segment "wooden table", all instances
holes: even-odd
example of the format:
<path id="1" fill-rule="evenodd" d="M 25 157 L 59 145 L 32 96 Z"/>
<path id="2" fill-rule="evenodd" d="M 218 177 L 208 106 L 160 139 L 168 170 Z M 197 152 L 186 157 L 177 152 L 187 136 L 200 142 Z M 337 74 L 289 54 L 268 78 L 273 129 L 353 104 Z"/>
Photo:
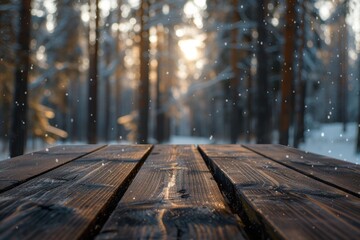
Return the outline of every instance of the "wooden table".
<path id="1" fill-rule="evenodd" d="M 202 145 L 198 146 L 186 145 L 79 145 L 59 146 L 0 162 L 0 239 L 149 239 L 169 238 L 173 239 L 360 239 L 360 166 L 278 145 Z"/>

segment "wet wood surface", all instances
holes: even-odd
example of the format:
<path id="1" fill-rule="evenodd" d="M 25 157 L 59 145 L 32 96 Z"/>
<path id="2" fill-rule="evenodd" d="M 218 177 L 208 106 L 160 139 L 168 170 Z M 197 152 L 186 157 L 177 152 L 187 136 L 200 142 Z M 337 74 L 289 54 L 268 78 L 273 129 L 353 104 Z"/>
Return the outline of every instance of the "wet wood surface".
<path id="1" fill-rule="evenodd" d="M 86 156 L 75 160 L 54 170 L 39 176 L 4 193 L 0 194 L 0 239 L 70 239 L 85 238 L 91 235 L 96 229 L 98 223 L 116 198 L 118 194 L 125 191 L 124 187 L 140 166 L 141 161 L 149 150 L 149 146 L 134 146 L 130 147 L 118 146 L 109 146 Z"/>
<path id="2" fill-rule="evenodd" d="M 105 146 L 103 145 L 66 145 L 64 146 L 60 146 L 44 149 L 44 150 L 23 155 L 10 159 L 0 161 L 0 192 L 7 190 L 40 174 L 60 166 L 73 160 L 84 156 Z"/>
<path id="3" fill-rule="evenodd" d="M 328 157 L 302 151 L 292 148 L 280 145 L 245 145 L 245 147 L 275 161 L 300 172 L 308 176 L 327 183 L 356 196 L 360 198 L 360 166 Z"/>
<path id="4" fill-rule="evenodd" d="M 54 147 L 0 162 L 0 239 L 205 239 L 360 239 L 359 166 L 354 164 L 278 145 L 154 145 L 72 145 Z"/>
<path id="5" fill-rule="evenodd" d="M 222 239 L 226 238 L 243 239 L 240 229 L 240 220 L 236 215 L 232 214 L 209 170 L 194 146 L 156 146 L 139 172 L 112 215 L 100 233 L 98 239 L 118 238 L 124 236 L 133 239 L 161 239 L 165 238 L 178 239 Z"/>
<path id="6" fill-rule="evenodd" d="M 225 146 L 200 146 L 202 153 L 215 173 L 215 177 L 220 184 L 227 186 L 224 190 L 243 213 L 238 212 L 247 218 L 248 223 L 256 225 L 262 231 L 261 236 L 286 239 L 333 239 L 350 238 L 355 235 L 360 237 L 360 202 L 358 198 L 286 167 L 270 159 L 264 157 L 243 147 L 234 145 Z"/>

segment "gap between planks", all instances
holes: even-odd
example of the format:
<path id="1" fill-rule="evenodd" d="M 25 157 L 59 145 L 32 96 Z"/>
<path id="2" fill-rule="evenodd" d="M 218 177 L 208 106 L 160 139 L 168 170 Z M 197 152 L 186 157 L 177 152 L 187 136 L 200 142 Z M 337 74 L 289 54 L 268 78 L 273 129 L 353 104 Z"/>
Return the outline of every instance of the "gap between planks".
<path id="1" fill-rule="evenodd" d="M 176 239 L 245 239 L 242 230 L 242 225 L 239 218 L 231 212 L 209 170 L 195 146 L 187 145 L 180 146 L 168 145 L 156 145 L 136 176 L 115 210 L 97 237 L 97 240 L 104 239 L 161 239 L 165 238 Z"/>
<path id="2" fill-rule="evenodd" d="M 0 239 L 14 238 L 29 239 L 37 238 L 66 239 L 92 238 L 97 233 L 112 211 L 112 207 L 117 203 L 151 150 L 150 145 L 135 145 L 133 146 L 109 146 L 85 157 L 78 159 L 35 178 L 19 186 L 0 194 Z"/>
<path id="3" fill-rule="evenodd" d="M 342 238 L 346 237 L 350 239 L 360 235 L 358 214 L 360 214 L 359 202 L 357 198 L 321 182 L 315 180 L 244 148 L 228 145 L 219 146 L 201 145 L 199 149 L 208 165 L 211 169 L 218 183 L 227 194 L 248 228 L 253 226 L 253 232 L 260 234 L 257 238 L 267 238 L 296 239 L 314 239 L 322 237 L 332 239 Z"/>
<path id="4" fill-rule="evenodd" d="M 68 163 L 86 156 L 102 149 L 108 145 L 60 145 L 40 151 L 30 153 L 6 160 L 0 162 L 0 193 L 7 191 L 43 174 L 58 168 Z"/>

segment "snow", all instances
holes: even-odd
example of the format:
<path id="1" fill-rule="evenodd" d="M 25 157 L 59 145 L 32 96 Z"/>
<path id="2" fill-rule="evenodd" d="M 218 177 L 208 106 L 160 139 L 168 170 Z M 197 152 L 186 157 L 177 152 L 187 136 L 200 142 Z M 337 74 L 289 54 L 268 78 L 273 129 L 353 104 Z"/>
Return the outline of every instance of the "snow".
<path id="1" fill-rule="evenodd" d="M 49 144 L 44 142 L 40 139 L 37 138 L 37 139 L 28 138 L 27 142 L 27 146 L 25 152 L 25 154 L 38 151 L 45 149 L 47 149 L 54 146 L 68 144 L 86 144 L 85 142 L 73 143 L 68 143 L 60 141 L 57 142 L 53 144 Z M 5 160 L 10 158 L 10 155 L 8 151 L 8 144 L 5 146 L 1 145 L 4 143 L 2 142 L 0 142 L 0 161 Z"/>
<path id="2" fill-rule="evenodd" d="M 208 144 L 212 143 L 211 139 L 212 139 L 211 135 L 209 138 L 196 137 L 186 136 L 171 136 L 170 141 L 167 143 L 172 144 Z"/>
<path id="3" fill-rule="evenodd" d="M 311 152 L 358 164 L 360 163 L 360 154 L 355 154 L 357 131 L 357 123 L 351 123 L 347 124 L 347 131 L 343 132 L 341 123 L 330 123 L 328 124 L 320 124 L 318 128 L 306 132 L 306 142 L 298 147 L 302 150 Z M 212 144 L 215 140 L 212 135 L 208 138 L 194 137 L 188 136 L 172 136 L 168 144 Z"/>
<path id="4" fill-rule="evenodd" d="M 347 132 L 342 132 L 342 124 L 338 123 L 330 123 L 328 124 L 320 124 L 318 128 L 306 132 L 306 142 L 298 147 L 302 150 L 311 152 L 358 164 L 360 163 L 360 154 L 355 154 L 357 131 L 357 123 L 351 123 L 347 124 Z M 212 135 L 207 138 L 203 137 L 181 136 L 177 136 L 173 135 L 167 144 L 212 144 L 217 141 Z M 8 153 L 0 152 L 0 161 L 9 158 Z M 47 147 L 45 144 L 43 147 L 37 146 L 37 149 L 30 149 L 31 152 Z M 72 143 L 75 144 L 87 144 L 82 142 Z M 119 144 L 119 142 L 112 142 L 109 144 Z M 120 142 L 123 144 L 128 144 L 128 142 Z M 61 142 L 56 143 L 61 145 Z"/>
<path id="5" fill-rule="evenodd" d="M 358 164 L 360 163 L 360 154 L 355 154 L 357 133 L 357 123 L 351 123 L 347 124 L 347 128 L 346 132 L 343 132 L 343 127 L 341 123 L 330 123 L 328 124 L 321 124 L 318 129 L 313 129 L 306 133 L 306 141 L 304 144 L 300 145 L 300 149 L 311 152 L 331 157 Z"/>
<path id="6" fill-rule="evenodd" d="M 347 123 L 347 131 L 343 133 L 343 127 L 341 123 L 329 123 L 327 124 L 320 124 L 318 128 L 306 132 L 306 142 L 298 147 L 302 150 L 311 152 L 358 164 L 360 163 L 360 154 L 355 153 L 356 146 L 357 130 L 357 123 Z M 212 135 L 208 138 L 194 137 L 188 136 L 172 136 L 168 144 L 212 144 L 215 140 Z"/>
<path id="7" fill-rule="evenodd" d="M 0 161 L 5 160 L 10 158 L 9 154 L 4 152 L 0 151 Z"/>

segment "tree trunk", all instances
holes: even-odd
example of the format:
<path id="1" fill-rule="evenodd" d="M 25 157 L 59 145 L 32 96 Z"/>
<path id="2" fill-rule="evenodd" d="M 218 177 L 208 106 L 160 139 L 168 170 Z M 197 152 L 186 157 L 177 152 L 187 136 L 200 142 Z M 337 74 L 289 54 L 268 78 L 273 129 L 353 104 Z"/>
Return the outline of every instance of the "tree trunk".
<path id="1" fill-rule="evenodd" d="M 252 102 L 253 97 L 252 88 L 252 84 L 253 78 L 251 70 L 251 67 L 248 72 L 247 81 L 247 87 L 248 91 L 247 100 L 247 108 L 246 106 L 247 111 L 246 124 L 245 128 L 246 134 L 246 142 L 248 142 L 248 144 L 251 140 L 252 132 L 252 119 L 253 115 Z"/>
<path id="2" fill-rule="evenodd" d="M 288 145 L 289 137 L 289 131 L 292 114 L 293 84 L 293 61 L 295 46 L 295 23 L 295 0 L 286 0 L 286 7 L 285 40 L 284 53 L 283 74 L 283 78 L 281 84 L 281 107 L 279 133 L 280 134 L 279 143 L 283 145 Z"/>
<path id="3" fill-rule="evenodd" d="M 122 90 L 121 77 L 122 69 L 124 60 L 122 59 L 121 54 L 121 50 L 120 45 L 121 37 L 120 30 L 118 27 L 117 33 L 116 40 L 117 38 L 116 47 L 116 51 L 118 59 L 118 62 L 115 75 L 115 86 L 116 84 L 115 91 L 115 105 L 116 109 L 115 111 L 116 117 L 116 119 L 121 116 L 121 107 L 122 109 L 121 100 Z M 116 124 L 116 135 L 117 139 L 122 138 L 123 132 L 123 126 L 119 124 Z M 117 18 L 118 24 L 120 23 L 121 19 L 121 12 L 122 0 L 118 0 L 118 9 Z"/>
<path id="4" fill-rule="evenodd" d="M 104 82 L 105 86 L 105 96 L 102 96 L 105 98 L 104 105 L 105 103 L 104 110 L 105 108 L 104 119 L 104 130 L 101 132 L 104 132 L 104 139 L 107 143 L 109 141 L 112 135 L 110 132 L 112 132 L 112 125 L 110 121 L 111 120 L 112 112 L 112 98 L 113 94 L 111 83 L 111 79 L 112 75 L 106 74 L 106 76 L 102 81 Z M 104 55 L 104 60 L 105 68 L 108 69 L 110 64 L 111 64 L 112 58 L 113 45 L 105 44 L 104 43 L 103 49 L 102 47 L 105 57 Z M 110 38 L 111 34 L 111 29 L 108 27 L 106 27 L 106 31 Z M 111 26 L 111 22 L 110 18 L 111 14 L 109 14 L 107 21 L 108 26 Z"/>
<path id="5" fill-rule="evenodd" d="M 305 37 L 305 1 L 298 3 L 301 10 L 301 15 L 299 15 L 299 38 L 300 42 L 298 50 L 298 73 L 296 90 L 295 101 L 295 110 L 294 133 L 294 147 L 298 147 L 300 142 L 303 142 L 304 138 L 304 126 L 305 108 L 306 86 L 305 80 L 302 75 L 303 65 L 303 54 L 306 40 Z"/>
<path id="6" fill-rule="evenodd" d="M 234 75 L 230 81 L 231 93 L 231 109 L 230 132 L 230 140 L 232 144 L 236 143 L 239 136 L 241 123 L 239 121 L 239 92 L 238 87 L 239 89 L 239 83 L 240 73 L 239 69 L 237 65 L 239 60 L 239 53 L 237 49 L 238 39 L 237 41 L 238 35 L 238 30 L 235 24 L 240 21 L 240 16 L 238 10 L 238 0 L 232 0 L 233 8 L 233 17 L 232 22 L 234 25 L 231 31 L 231 46 L 230 51 L 231 65 L 232 71 Z"/>
<path id="7" fill-rule="evenodd" d="M 98 73 L 98 59 L 99 37 L 99 21 L 100 15 L 99 4 L 99 0 L 95 0 L 95 16 L 93 16 L 93 21 L 95 21 L 95 29 L 90 29 L 91 32 L 89 40 L 89 55 L 90 60 L 89 69 L 89 87 L 88 110 L 88 131 L 87 135 L 88 139 L 88 143 L 93 144 L 97 143 L 97 114 L 98 110 L 97 105 Z M 90 39 L 94 37 L 96 39 Z"/>
<path id="8" fill-rule="evenodd" d="M 138 96 L 139 96 L 138 109 L 139 113 L 138 124 L 138 128 L 137 143 L 142 144 L 148 143 L 148 132 L 149 110 L 149 49 L 150 45 L 149 40 L 149 30 L 148 26 L 145 26 L 148 19 L 149 4 L 148 0 L 142 0 L 140 10 L 141 25 L 140 36 L 140 80 Z"/>
<path id="9" fill-rule="evenodd" d="M 347 6 L 347 2 L 346 0 L 342 6 L 340 6 L 342 9 L 341 13 L 342 15 L 340 18 L 340 24 L 339 28 L 340 30 L 339 41 L 339 45 L 340 72 L 339 89 L 340 93 L 339 98 L 340 96 L 340 103 L 338 107 L 340 115 L 340 120 L 343 124 L 343 132 L 346 132 L 347 128 L 346 129 L 347 121 L 347 91 L 348 79 L 347 75 L 348 65 L 348 42 L 347 44 L 348 39 L 347 37 L 348 33 L 346 20 Z"/>
<path id="10" fill-rule="evenodd" d="M 18 45 L 16 50 L 17 52 L 15 76 L 15 89 L 13 101 L 13 114 L 10 139 L 10 156 L 13 157 L 23 154 L 26 146 L 27 119 L 28 101 L 27 97 L 28 95 L 28 83 L 29 61 L 29 50 L 31 23 L 31 0 L 23 0 L 20 5 L 19 31 L 17 41 Z"/>
<path id="11" fill-rule="evenodd" d="M 171 97 L 172 91 L 171 93 L 171 88 L 173 84 L 173 79 L 175 79 L 176 73 L 176 65 L 177 63 L 173 54 L 175 42 L 174 37 L 173 38 L 174 31 L 173 27 L 168 27 L 167 40 L 164 42 L 167 42 L 167 50 L 166 59 L 167 63 L 166 65 L 168 70 L 166 74 L 166 78 L 165 97 L 166 101 L 168 101 Z M 171 108 L 167 106 L 165 114 L 164 133 L 164 141 L 169 141 L 169 140 L 171 136 L 171 119 L 169 113 Z"/>
<path id="12" fill-rule="evenodd" d="M 165 81 L 168 79 L 165 79 L 164 68 L 165 63 L 164 58 L 165 51 L 164 42 L 164 31 L 162 26 L 158 26 L 157 29 L 157 66 L 157 72 L 156 95 L 156 138 L 158 143 L 164 142 L 165 138 L 165 121 L 164 102 L 166 105 L 165 96 L 167 90 L 165 87 Z"/>
<path id="13" fill-rule="evenodd" d="M 105 120 L 104 127 L 104 139 L 107 143 L 109 141 L 111 137 L 111 133 L 110 133 L 112 126 L 110 122 L 110 119 L 112 115 L 111 113 L 112 113 L 111 109 L 112 97 L 111 85 L 110 76 L 109 76 L 104 79 L 105 89 L 105 98 L 105 116 L 104 122 Z M 108 58 L 107 56 L 105 57 L 107 60 L 104 61 L 108 61 Z M 111 61 L 107 62 L 108 63 Z"/>
<path id="14" fill-rule="evenodd" d="M 0 31 L 2 35 L 0 38 L 0 57 L 3 61 L 0 61 L 0 67 L 1 69 L 5 68 L 5 71 L 2 71 L 0 77 L 1 90 L 0 103 L 0 108 L 2 112 L 0 115 L 0 143 L 1 147 L 0 151 L 4 152 L 9 149 L 9 137 L 11 121 L 12 121 L 11 117 L 13 104 L 11 96 L 13 91 L 11 85 L 13 83 L 15 75 L 14 70 L 10 67 L 6 67 L 7 64 L 11 64 L 15 62 L 15 54 L 12 54 L 13 50 L 13 47 L 9 48 L 10 45 L 14 45 L 16 41 L 16 37 L 15 30 L 12 24 L 13 18 L 13 11 L 0 11 Z M 14 3 L 10 0 L 3 0 L 0 2 L 4 5 L 9 5 Z"/>
<path id="15" fill-rule="evenodd" d="M 260 144 L 267 143 L 271 143 L 271 124 L 270 109 L 270 105 L 268 97 L 268 77 L 267 66 L 268 62 L 266 50 L 267 32 L 265 23 L 266 19 L 266 7 L 265 0 L 260 0 L 262 1 L 258 1 L 258 11 L 257 23 L 258 37 L 257 60 L 257 111 L 256 134 L 256 141 Z"/>
<path id="16" fill-rule="evenodd" d="M 79 100 L 80 96 L 79 85 L 79 80 L 76 79 L 70 82 L 71 93 L 71 97 L 70 99 L 71 101 L 70 106 L 72 105 L 71 110 L 72 108 L 71 118 L 70 122 L 71 122 L 70 136 L 70 140 L 73 142 L 79 141 L 81 138 L 79 133 L 78 128 L 80 128 L 78 115 L 80 102 L 79 104 Z"/>
<path id="17" fill-rule="evenodd" d="M 359 81 L 358 98 L 358 129 L 357 138 L 356 153 L 360 153 L 360 81 Z M 358 71 L 358 76 L 360 80 L 360 53 L 358 53 L 358 66 L 359 64 Z"/>

